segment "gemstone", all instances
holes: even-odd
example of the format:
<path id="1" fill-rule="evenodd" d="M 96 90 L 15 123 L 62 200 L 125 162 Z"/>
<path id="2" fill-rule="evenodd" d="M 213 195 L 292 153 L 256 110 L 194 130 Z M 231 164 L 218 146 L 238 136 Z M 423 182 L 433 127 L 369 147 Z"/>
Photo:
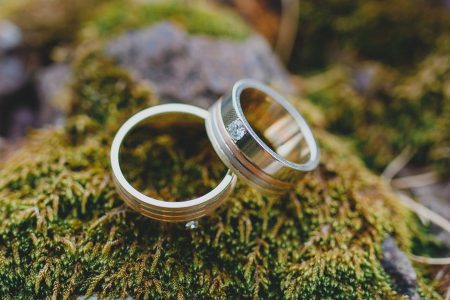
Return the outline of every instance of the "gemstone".
<path id="1" fill-rule="evenodd" d="M 234 142 L 236 142 L 238 141 L 245 135 L 246 131 L 246 130 L 243 123 L 240 119 L 236 119 L 228 125 L 227 130 L 229 133 Z"/>
<path id="2" fill-rule="evenodd" d="M 190 221 L 185 224 L 185 228 L 188 230 L 193 230 L 197 228 L 199 224 L 198 220 L 193 220 L 191 221 Z"/>

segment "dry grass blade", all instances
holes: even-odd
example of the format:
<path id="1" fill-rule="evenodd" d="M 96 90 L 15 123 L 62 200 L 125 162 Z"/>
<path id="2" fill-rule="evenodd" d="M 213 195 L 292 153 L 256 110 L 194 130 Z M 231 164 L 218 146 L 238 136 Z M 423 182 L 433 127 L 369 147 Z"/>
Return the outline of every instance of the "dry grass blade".
<path id="1" fill-rule="evenodd" d="M 427 173 L 409 176 L 407 176 L 391 180 L 391 184 L 392 186 L 397 189 L 406 189 L 426 186 L 431 185 L 437 183 L 439 179 L 437 174 L 434 172 L 427 172 Z"/>
<path id="2" fill-rule="evenodd" d="M 402 204 L 403 204 L 418 215 L 424 218 L 429 220 L 436 225 L 440 227 L 450 234 L 450 222 L 446 219 L 438 214 L 432 211 L 423 205 L 415 201 L 411 198 L 403 193 L 399 193 L 399 198 Z"/>
<path id="3" fill-rule="evenodd" d="M 280 23 L 280 27 L 275 47 L 276 52 L 284 63 L 287 63 L 290 59 L 296 37 L 298 30 L 298 26 L 300 15 L 300 0 L 282 0 L 282 14 Z"/>
<path id="4" fill-rule="evenodd" d="M 399 198 L 402 204 L 414 212 L 421 217 L 426 219 L 445 230 L 450 235 L 450 222 L 446 219 L 438 214 L 432 211 L 423 205 L 415 201 L 405 194 L 399 193 Z M 414 261 L 420 263 L 434 265 L 450 265 L 450 257 L 444 258 L 431 258 L 427 257 L 417 256 L 410 254 L 410 258 Z"/>
<path id="5" fill-rule="evenodd" d="M 390 182 L 395 175 L 396 175 L 406 166 L 413 156 L 415 152 L 416 151 L 413 151 L 411 147 L 406 147 L 396 158 L 392 160 L 382 173 L 381 176 L 383 178 L 388 182 Z"/>
<path id="6" fill-rule="evenodd" d="M 432 265 L 450 265 L 450 257 L 444 258 L 432 258 L 420 256 L 409 254 L 409 258 L 414 261 L 420 263 Z"/>

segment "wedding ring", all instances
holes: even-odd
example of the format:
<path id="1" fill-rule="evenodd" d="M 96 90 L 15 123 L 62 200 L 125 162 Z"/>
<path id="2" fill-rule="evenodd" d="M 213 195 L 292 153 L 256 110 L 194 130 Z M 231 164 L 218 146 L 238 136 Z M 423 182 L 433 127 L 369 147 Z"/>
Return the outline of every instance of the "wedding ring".
<path id="1" fill-rule="evenodd" d="M 230 93 L 221 98 L 209 109 L 210 113 L 206 120 L 206 127 L 208 136 L 215 150 L 226 166 L 248 183 L 264 192 L 275 193 L 282 193 L 293 188 L 299 179 L 305 172 L 313 170 L 318 165 L 320 153 L 316 142 L 311 130 L 299 112 L 282 96 L 267 86 L 254 80 L 246 79 L 236 82 Z"/>
<path id="2" fill-rule="evenodd" d="M 122 172 L 120 164 L 119 154 L 122 142 L 127 135 L 136 125 L 145 120 L 152 121 L 156 123 L 166 123 L 170 122 L 169 126 L 181 126 L 187 122 L 197 122 L 202 123 L 207 118 L 208 112 L 200 108 L 189 105 L 181 104 L 166 104 L 164 105 L 154 106 L 139 112 L 126 121 L 117 132 L 112 143 L 110 155 L 113 181 L 120 196 L 128 206 L 148 217 L 162 221 L 168 221 L 173 222 L 194 220 L 209 213 L 218 207 L 228 196 L 234 188 L 236 181 L 236 176 L 228 170 L 225 176 L 217 186 L 205 195 L 185 201 L 171 202 L 153 198 L 141 193 L 130 184 Z"/>

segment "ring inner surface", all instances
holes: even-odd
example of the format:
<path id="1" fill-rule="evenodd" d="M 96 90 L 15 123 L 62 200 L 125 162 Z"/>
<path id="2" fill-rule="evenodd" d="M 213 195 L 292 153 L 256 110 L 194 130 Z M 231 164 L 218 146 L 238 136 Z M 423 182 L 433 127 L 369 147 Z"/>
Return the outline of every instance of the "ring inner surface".
<path id="1" fill-rule="evenodd" d="M 240 95 L 240 103 L 245 117 L 252 128 L 265 145 L 285 159 L 291 162 L 299 164 L 307 162 L 310 157 L 310 152 L 308 146 L 297 122 L 287 110 L 270 96 L 260 90 L 253 88 L 245 88 Z"/>
<path id="2" fill-rule="evenodd" d="M 204 119 L 187 113 L 174 112 L 162 114 L 148 118 L 138 124 L 125 136 L 119 152 L 119 159 L 122 172 L 127 181 L 136 189 L 147 196 L 164 201 L 183 201 L 192 199 L 203 195 L 215 188 L 226 174 L 226 168 L 221 162 L 214 151 L 207 137 L 204 125 Z"/>

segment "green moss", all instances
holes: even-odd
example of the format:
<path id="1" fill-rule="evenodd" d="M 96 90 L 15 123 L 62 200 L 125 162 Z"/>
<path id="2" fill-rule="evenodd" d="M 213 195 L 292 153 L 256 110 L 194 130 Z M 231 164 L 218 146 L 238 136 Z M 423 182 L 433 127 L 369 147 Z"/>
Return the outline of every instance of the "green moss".
<path id="1" fill-rule="evenodd" d="M 134 29 L 162 21 L 171 21 L 176 23 L 183 27 L 188 32 L 195 34 L 204 34 L 214 36 L 242 39 L 248 36 L 250 32 L 248 28 L 239 17 L 230 11 L 226 11 L 212 5 L 200 4 L 197 2 L 190 3 L 179 1 L 162 1 L 153 3 L 141 4 L 133 4 L 127 1 L 113 1 L 100 8 L 90 24 L 85 29 L 82 33 L 83 37 L 108 38 L 121 33 L 127 30 Z"/>
<path id="2" fill-rule="evenodd" d="M 160 120 L 158 124 L 148 122 L 134 129 L 125 140 L 120 158 L 127 178 L 137 188 L 145 194 L 158 198 L 169 200 L 182 200 L 195 195 L 203 195 L 215 187 L 226 174 L 226 169 L 213 150 L 211 144 L 207 138 L 203 122 L 193 122 L 178 123 L 169 127 Z M 205 166 L 202 170 L 198 168 L 199 164 Z"/>
<path id="3" fill-rule="evenodd" d="M 41 59 L 43 64 L 51 60 L 52 51 L 55 47 L 72 45 L 76 39 L 77 33 L 86 21 L 91 18 L 99 5 L 106 2 L 105 0 L 74 1 L 70 0 L 61 0 L 57 1 L 49 0 L 8 0 L 4 1 L 0 1 L 0 19 L 9 19 L 20 27 L 23 37 L 23 45 L 25 45 L 22 50 L 25 54 L 32 52 L 34 59 Z"/>
<path id="4" fill-rule="evenodd" d="M 26 47 L 25 52 L 30 53 L 44 63 L 55 60 L 65 59 L 68 51 L 81 41 L 105 39 L 129 30 L 140 28 L 161 21 L 170 21 L 175 23 L 192 33 L 235 39 L 243 39 L 250 35 L 250 30 L 240 17 L 231 11 L 227 11 L 223 6 L 210 4 L 204 2 L 175 0 L 154 2 L 146 2 L 119 0 L 82 0 L 78 1 L 66 0 L 20 0 L 14 1 L 8 0 L 0 4 L 0 18 L 10 19 L 21 28 Z M 62 46 L 62 51 L 54 51 Z"/>
<path id="5" fill-rule="evenodd" d="M 104 298 L 131 296 L 138 299 L 206 298 L 377 299 L 399 299 L 381 265 L 381 243 L 387 235 L 393 235 L 403 250 L 409 251 L 414 244 L 415 222 L 380 179 L 368 171 L 344 141 L 328 133 L 323 127 L 328 124 L 340 125 L 341 113 L 325 118 L 317 107 L 297 99 L 292 99 L 313 126 L 322 148 L 322 160 L 318 169 L 306 175 L 289 195 L 269 197 L 260 194 L 240 182 L 229 200 L 212 215 L 201 219 L 197 230 L 187 231 L 182 224 L 163 224 L 146 218 L 127 208 L 117 194 L 111 181 L 108 156 L 112 137 L 122 123 L 134 113 L 158 102 L 147 85 L 135 79 L 100 52 L 101 45 L 83 44 L 76 54 L 73 70 L 74 80 L 69 89 L 72 107 L 65 126 L 59 129 L 45 129 L 34 132 L 19 151 L 0 167 L 0 262 L 0 294 L 3 299 L 51 298 L 56 299 L 96 294 Z M 141 143 L 145 128 L 130 135 L 123 156 L 124 169 L 134 185 L 156 196 L 182 199 L 201 193 L 215 185 L 223 173 L 224 167 L 207 144 L 204 132 L 192 131 L 203 135 L 191 148 L 203 150 L 195 154 L 183 146 L 183 139 L 193 139 L 188 136 L 170 137 L 169 132 L 154 132 Z M 245 37 L 248 30 L 234 19 L 211 10 L 178 3 L 125 4 L 116 0 L 93 12 L 94 18 L 83 32 L 82 39 L 110 37 L 123 31 L 166 19 L 179 23 L 190 32 L 237 38 Z M 346 91 L 354 102 L 349 106 L 360 111 L 344 112 L 350 120 L 345 123 L 345 132 L 352 132 L 364 108 L 359 107 L 357 93 L 349 87 Z M 333 105 L 334 94 L 320 91 L 314 95 L 318 103 Z M 429 300 L 439 297 L 421 281 L 422 292 Z M 440 121 L 444 129 L 447 121 Z M 370 112 L 376 116 L 379 109 Z"/>
<path id="6" fill-rule="evenodd" d="M 322 69 L 321 73 L 308 76 L 304 83 L 304 96 L 320 107 L 325 112 L 328 130 L 350 138 L 368 166 L 379 172 L 407 147 L 414 152 L 412 166 L 436 171 L 444 178 L 450 174 L 450 94 L 448 90 L 450 73 L 449 40 L 450 17 L 444 3 L 428 3 L 417 1 L 395 1 L 389 5 L 379 1 L 353 1 L 339 0 L 322 2 L 310 1 L 303 2 L 297 49 L 294 54 L 292 67 L 304 73 L 310 70 Z M 343 64 L 336 65 L 336 56 Z"/>
<path id="7" fill-rule="evenodd" d="M 375 60 L 390 66 L 403 67 L 407 68 L 420 60 L 435 48 L 437 41 L 443 36 L 448 36 L 450 28 L 450 17 L 446 5 L 443 1 L 427 2 L 416 0 L 398 0 L 389 2 L 374 0 L 328 0 L 322 1 L 306 0 L 301 3 L 299 31 L 296 43 L 296 47 L 291 60 L 291 67 L 297 71 L 315 70 L 324 68 L 335 62 L 337 53 L 369 60 Z"/>
<path id="8" fill-rule="evenodd" d="M 324 73 L 308 78 L 304 86 L 305 96 L 324 109 L 328 123 L 327 128 L 334 132 L 351 137 L 367 164 L 376 170 L 380 171 L 407 147 L 411 148 L 415 153 L 412 163 L 418 166 L 431 166 L 443 176 L 450 174 L 450 157 L 448 151 L 450 144 L 450 95 L 448 87 L 450 86 L 450 56 L 442 50 L 438 49 L 427 57 L 409 76 L 402 76 L 398 73 L 381 65 L 372 63 L 361 67 L 372 74 L 371 84 L 362 91 L 354 84 L 357 76 L 349 67 L 337 66 Z M 444 42 L 441 49 L 445 49 L 448 44 Z"/>
<path id="9" fill-rule="evenodd" d="M 280 197 L 266 197 L 240 183 L 228 201 L 212 215 L 201 219 L 198 230 L 186 231 L 183 224 L 163 224 L 143 217 L 127 208 L 116 194 L 110 177 L 108 153 L 112 136 L 120 124 L 133 113 L 157 102 L 146 86 L 134 80 L 123 70 L 94 50 L 84 49 L 74 65 L 74 82 L 71 88 L 73 107 L 66 126 L 61 129 L 48 129 L 35 132 L 20 151 L 0 169 L 0 235 L 0 292 L 4 298 L 70 298 L 76 295 L 96 294 L 108 298 L 129 295 L 139 299 L 160 298 L 295 298 L 308 299 L 318 297 L 322 299 L 398 299 L 381 264 L 381 243 L 387 234 L 395 235 L 402 248 L 407 249 L 411 246 L 407 218 L 394 196 L 349 150 L 341 140 L 325 132 L 320 126 L 315 128 L 323 153 L 319 168 L 302 179 L 293 193 Z M 184 160 L 186 154 L 165 138 L 166 142 L 151 139 L 142 145 L 142 150 L 129 152 L 135 159 L 142 160 L 144 167 L 157 167 L 163 161 L 171 166 L 173 178 L 182 178 L 166 183 L 187 185 L 188 190 L 179 186 L 168 191 L 156 190 L 156 194 L 173 193 L 175 198 L 196 194 L 205 187 L 197 183 L 203 179 L 207 186 L 213 184 L 223 168 L 218 159 L 209 159 L 213 152 Z M 139 180 L 142 169 L 130 175 L 131 179 Z M 313 109 L 304 113 L 313 117 L 319 113 Z M 313 125 L 322 122 L 320 117 L 310 120 Z M 149 183 L 135 181 L 141 186 Z M 131 136 L 130 145 L 136 144 Z"/>

